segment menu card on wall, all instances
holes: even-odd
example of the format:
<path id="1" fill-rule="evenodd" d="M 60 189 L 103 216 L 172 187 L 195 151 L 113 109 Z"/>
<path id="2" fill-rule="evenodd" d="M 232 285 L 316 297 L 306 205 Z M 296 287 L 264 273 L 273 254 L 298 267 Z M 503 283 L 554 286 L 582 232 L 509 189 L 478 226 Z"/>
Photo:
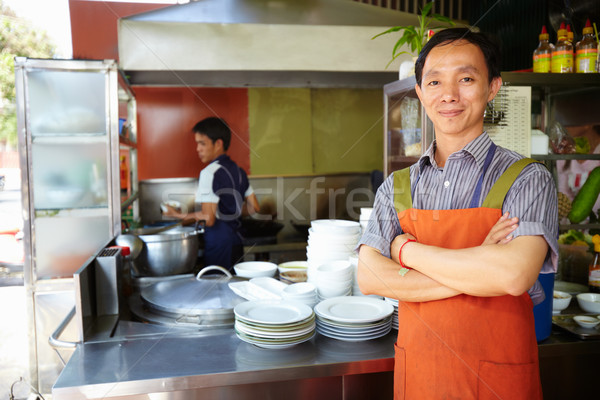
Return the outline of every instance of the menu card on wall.
<path id="1" fill-rule="evenodd" d="M 489 116 L 486 116 L 485 121 L 484 128 L 494 143 L 500 146 L 517 152 L 528 157 L 531 155 L 531 87 L 527 86 L 503 86 L 494 101 L 494 106 L 496 117 L 491 121 Z"/>

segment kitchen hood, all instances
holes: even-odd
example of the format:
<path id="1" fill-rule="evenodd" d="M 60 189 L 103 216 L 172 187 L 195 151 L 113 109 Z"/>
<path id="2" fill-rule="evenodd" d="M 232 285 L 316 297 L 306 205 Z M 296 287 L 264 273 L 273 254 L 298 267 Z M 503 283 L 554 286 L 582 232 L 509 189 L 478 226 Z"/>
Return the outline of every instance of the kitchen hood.
<path id="1" fill-rule="evenodd" d="M 219 87 L 377 87 L 397 79 L 398 67 L 403 60 L 411 59 L 409 55 L 402 55 L 386 69 L 394 45 L 399 36 L 391 34 L 372 40 L 373 36 L 392 26 L 401 25 L 416 25 L 418 21 L 416 15 L 346 0 L 198 0 L 120 19 L 118 36 L 120 65 L 133 85 L 208 86 Z"/>

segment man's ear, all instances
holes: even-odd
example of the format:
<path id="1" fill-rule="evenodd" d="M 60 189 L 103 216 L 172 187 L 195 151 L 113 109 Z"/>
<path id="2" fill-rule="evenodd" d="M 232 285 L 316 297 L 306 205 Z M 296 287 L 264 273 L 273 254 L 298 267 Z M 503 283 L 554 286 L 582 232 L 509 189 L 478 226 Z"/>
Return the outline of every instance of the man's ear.
<path id="1" fill-rule="evenodd" d="M 422 103 L 421 99 L 422 95 L 421 89 L 419 84 L 415 84 L 415 90 L 418 97 L 421 102 Z"/>
<path id="2" fill-rule="evenodd" d="M 500 89 L 502 85 L 502 78 L 500 77 L 495 77 L 490 84 L 490 91 L 487 102 L 488 101 L 489 102 L 494 99 Z"/>
<path id="3" fill-rule="evenodd" d="M 219 138 L 220 139 L 215 140 L 214 144 L 218 149 L 223 150 L 224 150 L 224 145 L 223 140 Z"/>

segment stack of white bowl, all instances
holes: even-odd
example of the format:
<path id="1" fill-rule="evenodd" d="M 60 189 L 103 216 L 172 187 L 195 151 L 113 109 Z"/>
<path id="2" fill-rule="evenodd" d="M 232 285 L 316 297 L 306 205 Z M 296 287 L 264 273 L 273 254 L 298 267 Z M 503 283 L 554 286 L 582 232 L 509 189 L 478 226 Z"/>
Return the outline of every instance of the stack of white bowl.
<path id="1" fill-rule="evenodd" d="M 361 228 L 358 222 L 343 220 L 330 219 L 328 220 L 313 220 L 309 229 L 309 233 L 307 251 L 308 271 L 308 281 L 311 281 L 311 275 L 318 266 L 324 263 L 337 260 L 342 260 L 347 261 L 349 257 L 355 255 L 354 250 L 360 238 L 361 232 Z"/>
<path id="2" fill-rule="evenodd" d="M 284 300 L 289 300 L 298 302 L 306 304 L 312 308 L 318 303 L 317 290 L 316 286 L 314 284 L 307 282 L 301 282 L 288 285 L 282 292 L 282 296 Z"/>
<path id="3" fill-rule="evenodd" d="M 348 296 L 352 295 L 352 291 L 354 278 L 354 269 L 349 260 L 335 260 L 318 265 L 311 276 L 311 282 L 316 286 L 319 300 L 342 296 Z"/>
<path id="4" fill-rule="evenodd" d="M 371 207 L 362 207 L 361 209 L 359 221 L 363 232 L 366 230 L 373 208 Z"/>

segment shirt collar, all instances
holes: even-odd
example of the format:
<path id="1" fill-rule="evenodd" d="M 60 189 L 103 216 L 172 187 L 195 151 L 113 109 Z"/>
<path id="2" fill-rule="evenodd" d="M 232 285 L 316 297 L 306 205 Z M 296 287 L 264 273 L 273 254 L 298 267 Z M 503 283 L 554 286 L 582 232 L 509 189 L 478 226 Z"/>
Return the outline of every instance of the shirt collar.
<path id="1" fill-rule="evenodd" d="M 452 154 L 457 154 L 462 153 L 463 155 L 467 153 L 473 157 L 481 168 L 483 168 L 489 147 L 491 146 L 492 142 L 485 130 L 483 133 L 469 143 L 461 150 Z M 436 145 L 436 141 L 433 142 L 419 160 L 419 168 L 422 168 L 427 165 L 431 165 L 437 167 L 434 156 Z"/>

